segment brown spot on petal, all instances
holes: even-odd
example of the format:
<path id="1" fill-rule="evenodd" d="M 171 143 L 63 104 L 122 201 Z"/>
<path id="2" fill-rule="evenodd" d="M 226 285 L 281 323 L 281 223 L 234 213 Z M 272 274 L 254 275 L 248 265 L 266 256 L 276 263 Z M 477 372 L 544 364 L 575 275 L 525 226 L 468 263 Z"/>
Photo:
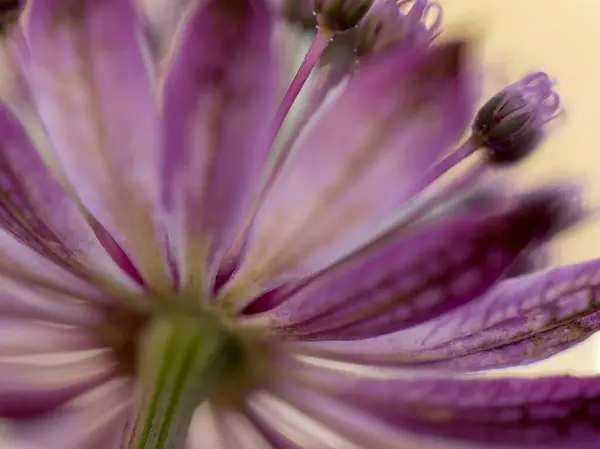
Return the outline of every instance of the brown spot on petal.
<path id="1" fill-rule="evenodd" d="M 564 330 L 558 337 L 552 334 L 548 335 L 542 334 L 532 336 L 529 344 L 526 350 L 526 354 L 532 357 L 537 357 L 549 353 L 553 353 L 553 347 L 558 346 L 563 346 L 571 342 L 583 339 L 588 333 L 583 329 L 579 323 L 574 322 L 563 326 Z"/>

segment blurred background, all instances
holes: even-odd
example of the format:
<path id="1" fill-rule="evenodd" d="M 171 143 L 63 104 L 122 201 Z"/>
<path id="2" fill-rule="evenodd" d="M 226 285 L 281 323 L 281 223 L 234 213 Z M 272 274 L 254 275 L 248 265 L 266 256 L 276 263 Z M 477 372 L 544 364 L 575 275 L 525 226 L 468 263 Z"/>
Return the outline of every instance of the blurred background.
<path id="1" fill-rule="evenodd" d="M 600 73 L 596 71 L 600 65 L 600 32 L 596 16 L 600 11 L 600 3 L 589 0 L 571 0 L 566 8 L 545 0 L 440 0 L 444 10 L 444 29 L 454 34 L 463 30 L 481 37 L 480 50 L 486 71 L 486 94 L 492 94 L 505 84 L 513 82 L 528 71 L 543 70 L 558 81 L 556 87 L 567 113 L 555 122 L 550 135 L 538 152 L 518 167 L 518 182 L 524 186 L 536 184 L 550 179 L 575 177 L 585 183 L 588 203 L 592 206 L 600 205 L 600 125 L 597 121 L 600 117 Z M 600 371 L 600 337 L 595 337 L 569 351 L 535 365 L 510 371 L 521 374 L 536 375 L 544 373 L 595 373 Z M 556 242 L 551 249 L 552 265 L 578 261 L 600 256 L 600 221 L 585 223 Z"/>

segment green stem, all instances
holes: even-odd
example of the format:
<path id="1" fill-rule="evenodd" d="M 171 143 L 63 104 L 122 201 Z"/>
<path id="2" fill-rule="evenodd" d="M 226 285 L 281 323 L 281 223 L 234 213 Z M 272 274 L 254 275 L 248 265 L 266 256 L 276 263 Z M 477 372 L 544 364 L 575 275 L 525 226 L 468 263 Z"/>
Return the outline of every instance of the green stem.
<path id="1" fill-rule="evenodd" d="M 239 359 L 239 347 L 233 337 L 209 322 L 203 322 L 194 317 L 183 315 L 162 316 L 150 324 L 141 342 L 135 413 L 122 449 L 180 449 L 184 447 L 189 427 L 195 408 L 211 394 Z"/>

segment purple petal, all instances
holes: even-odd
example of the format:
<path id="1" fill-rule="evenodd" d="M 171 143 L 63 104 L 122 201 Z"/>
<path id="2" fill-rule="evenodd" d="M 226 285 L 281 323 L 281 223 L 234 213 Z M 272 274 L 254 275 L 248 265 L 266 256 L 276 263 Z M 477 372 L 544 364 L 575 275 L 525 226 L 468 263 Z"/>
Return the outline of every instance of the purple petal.
<path id="1" fill-rule="evenodd" d="M 209 275 L 213 276 L 219 259 L 231 244 L 247 216 L 258 189 L 259 175 L 269 151 L 270 126 L 276 105 L 276 67 L 272 47 L 272 19 L 267 5 L 261 0 L 242 0 L 234 4 L 211 0 L 199 3 L 183 23 L 178 44 L 172 55 L 164 88 L 164 112 L 166 128 L 166 150 L 164 156 L 165 198 L 167 209 L 177 215 L 177 226 L 174 237 L 178 261 L 182 266 L 182 280 L 185 285 L 200 276 L 203 270 L 202 261 L 208 257 Z"/>
<path id="2" fill-rule="evenodd" d="M 22 28 L 16 24 L 7 35 L 3 36 L 2 42 L 0 42 L 0 63 L 3 69 L 0 75 L 0 97 L 2 101 L 17 107 L 26 103 L 31 106 L 28 88 L 22 68 L 19 56 L 22 49 L 23 42 Z"/>
<path id="3" fill-rule="evenodd" d="M 333 369 L 301 364 L 294 367 L 294 373 L 319 394 L 329 396 L 379 418 L 388 424 L 426 435 L 483 444 L 485 448 L 498 446 L 514 448 L 541 448 L 543 443 L 552 448 L 592 448 L 600 443 L 600 376 L 579 378 L 568 376 L 544 377 L 536 379 L 503 378 L 491 379 L 427 377 L 415 376 L 411 379 L 402 375 L 398 377 L 390 373 L 384 377 L 374 370 L 369 375 L 346 369 Z"/>
<path id="4" fill-rule="evenodd" d="M 103 353 L 74 361 L 63 361 L 59 363 L 48 364 L 11 360 L 4 357 L 0 362 L 0 416 L 4 418 L 24 418 L 48 412 L 53 410 L 62 404 L 108 381 L 117 374 L 115 365 Z M 56 358 L 64 356 L 56 354 Z"/>
<path id="5" fill-rule="evenodd" d="M 75 2 L 68 0 L 35 0 L 28 2 L 24 13 L 29 54 L 27 68 L 32 94 L 66 177 L 83 203 L 121 245 L 147 280 L 151 278 L 157 289 L 170 283 L 161 259 L 162 250 L 156 237 L 155 212 L 158 196 L 158 160 L 161 141 L 158 112 L 148 71 L 152 67 L 144 57 L 135 10 L 130 0 L 83 0 Z"/>
<path id="6" fill-rule="evenodd" d="M 185 11 L 186 13 L 192 0 L 135 0 L 136 3 L 143 18 L 146 23 L 148 36 L 158 62 L 160 62 L 171 45 L 179 23 Z"/>
<path id="7" fill-rule="evenodd" d="M 108 297 L 86 281 L 74 275 L 72 271 L 57 265 L 28 246 L 16 240 L 12 235 L 0 228 L 0 272 L 3 277 L 11 278 L 25 284 L 29 284 L 47 291 L 55 292 L 75 300 L 85 300 L 94 303 L 99 301 L 103 303 L 107 301 L 113 302 L 115 298 Z"/>
<path id="8" fill-rule="evenodd" d="M 472 108 L 470 74 L 465 42 L 453 42 L 426 53 L 411 51 L 397 51 L 373 60 L 358 70 L 338 96 L 323 106 L 304 129 L 259 209 L 249 242 L 247 258 L 239 273 L 240 282 L 259 282 L 264 289 L 280 284 L 285 279 L 301 277 L 315 272 L 333 262 L 361 244 L 371 240 L 413 192 L 411 190 L 434 160 L 453 143 L 465 128 Z"/>
<path id="9" fill-rule="evenodd" d="M 42 355 L 51 352 L 75 351 L 100 348 L 105 345 L 96 337 L 94 333 L 86 329 L 73 326 L 39 322 L 31 320 L 0 317 L 0 357 L 34 354 Z"/>
<path id="10" fill-rule="evenodd" d="M 82 326 L 98 325 L 103 321 L 104 315 L 88 301 L 78 301 L 55 292 L 40 289 L 28 283 L 22 283 L 9 277 L 0 274 L 0 316 L 7 317 L 44 321 L 52 323 L 68 324 Z"/>
<path id="11" fill-rule="evenodd" d="M 64 268 L 84 278 L 100 276 L 133 289 L 136 288 L 129 278 L 122 272 L 96 238 L 95 234 L 81 212 L 42 160 L 35 148 L 31 145 L 23 128 L 4 104 L 0 104 L 0 139 L 2 143 L 0 154 L 0 225 L 18 240 L 43 256 Z"/>
<path id="12" fill-rule="evenodd" d="M 521 278 L 512 279 L 502 282 L 482 298 L 450 313 L 416 327 L 385 336 L 352 342 L 323 342 L 308 346 L 307 350 L 328 357 L 365 363 L 403 365 L 417 365 L 425 367 L 472 371 L 531 363 L 549 357 L 582 341 L 595 333 L 600 327 L 600 303 L 597 299 L 600 268 L 600 259 L 559 268 Z"/>
<path id="13" fill-rule="evenodd" d="M 129 414 L 132 395 L 130 383 L 121 380 L 111 385 L 107 385 L 93 392 L 87 397 L 79 399 L 65 406 L 53 413 L 37 419 L 17 423 L 14 427 L 17 440 L 25 444 L 48 449 L 119 449 Z"/>
<path id="14" fill-rule="evenodd" d="M 19 120 L 27 134 L 40 156 L 61 182 L 66 185 L 64 176 L 59 166 L 40 117 L 35 105 L 27 75 L 27 68 L 29 57 L 29 51 L 22 24 L 13 27 L 10 33 L 4 37 L 0 47 L 0 63 L 3 67 L 2 76 L 2 83 L 0 87 L 0 96 L 2 103 L 7 105 Z"/>
<path id="15" fill-rule="evenodd" d="M 547 237 L 557 219 L 554 209 L 557 200 L 552 197 L 535 198 L 529 193 L 508 206 L 500 203 L 490 210 L 480 209 L 469 209 L 446 216 L 425 225 L 420 229 L 390 236 L 367 248 L 322 274 L 277 307 L 264 315 L 271 325 L 292 338 L 311 339 L 360 339 L 393 332 L 432 318 L 477 298 L 499 279 L 524 251 Z"/>
<path id="16" fill-rule="evenodd" d="M 247 401 L 253 413 L 270 426 L 278 430 L 284 437 L 302 448 L 312 448 L 335 449 L 339 448 L 352 449 L 391 448 L 412 449 L 420 446 L 429 449 L 490 449 L 486 446 L 458 443 L 418 434 L 386 422 L 370 413 L 364 411 L 359 408 L 295 384 L 283 382 L 272 386 L 270 392 L 256 394 Z"/>

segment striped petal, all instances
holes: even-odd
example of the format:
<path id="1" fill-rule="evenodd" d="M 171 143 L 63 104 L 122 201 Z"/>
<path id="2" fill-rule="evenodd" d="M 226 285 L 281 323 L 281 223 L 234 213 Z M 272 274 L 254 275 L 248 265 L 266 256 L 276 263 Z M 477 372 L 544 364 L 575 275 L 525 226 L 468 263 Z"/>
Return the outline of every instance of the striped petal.
<path id="1" fill-rule="evenodd" d="M 88 278 L 98 277 L 106 282 L 118 283 L 129 289 L 136 289 L 133 283 L 116 264 L 97 239 L 92 229 L 79 209 L 46 165 L 30 142 L 23 128 L 6 105 L 0 103 L 0 139 L 2 146 L 0 153 L 0 226 L 10 233 L 18 240 L 49 260 L 81 277 Z"/>
<path id="2" fill-rule="evenodd" d="M 127 382 L 120 380 L 93 391 L 87 397 L 81 398 L 63 407 L 50 415 L 37 419 L 18 423 L 15 427 L 15 435 L 18 441 L 36 447 L 42 447 L 46 449 L 119 449 L 131 404 L 131 385 Z"/>
<path id="3" fill-rule="evenodd" d="M 166 127 L 166 150 L 164 155 L 165 197 L 167 208 L 179 216 L 174 238 L 183 285 L 197 283 L 206 270 L 203 261 L 207 259 L 209 275 L 215 275 L 217 259 L 228 249 L 247 216 L 258 189 L 259 175 L 269 151 L 269 140 L 277 93 L 276 68 L 272 43 L 272 18 L 268 7 L 263 0 L 210 1 L 198 4 L 183 23 L 177 46 L 172 55 L 164 88 L 164 112 Z"/>
<path id="4" fill-rule="evenodd" d="M 558 268 L 528 276 L 504 281 L 479 300 L 429 322 L 390 335 L 352 342 L 320 342 L 312 344 L 307 350 L 320 356 L 369 364 L 402 365 L 469 371 L 489 369 L 532 363 L 551 356 L 584 340 L 600 329 L 600 303 L 597 299 L 600 279 L 600 259 Z"/>
<path id="5" fill-rule="evenodd" d="M 36 360 L 14 360 L 3 358 L 0 362 L 0 417 L 7 418 L 25 418 L 51 411 L 78 396 L 106 382 L 117 374 L 115 364 L 104 354 L 97 354 L 78 359 L 57 361 L 60 357 L 68 357 L 68 354 L 56 354 L 52 363 L 42 363 L 39 356 Z"/>
<path id="6" fill-rule="evenodd" d="M 490 210 L 470 208 L 425 224 L 419 229 L 382 240 L 319 276 L 276 308 L 264 314 L 262 318 L 278 331 L 289 337 L 307 340 L 347 339 L 356 340 L 393 332 L 430 319 L 475 299 L 493 285 L 527 249 L 547 238 L 555 229 L 555 224 L 562 219 L 564 197 L 541 194 L 535 191 L 506 204 L 500 203 Z"/>
<path id="7" fill-rule="evenodd" d="M 286 439 L 303 448 L 336 449 L 340 448 L 351 449 L 413 449 L 420 446 L 429 449 L 489 449 L 489 446 L 437 439 L 431 436 L 421 435 L 386 422 L 374 415 L 344 402 L 318 393 L 310 389 L 291 383 L 285 383 L 272 387 L 270 392 L 258 393 L 249 399 L 249 406 L 254 414 L 269 426 L 274 428 Z"/>
<path id="8" fill-rule="evenodd" d="M 158 198 L 158 160 L 161 141 L 158 113 L 153 86 L 148 72 L 151 68 L 144 52 L 135 10 L 130 0 L 85 0 L 74 2 L 67 0 L 34 0 L 28 2 L 23 14 L 29 53 L 27 73 L 34 99 L 65 175 L 82 202 L 123 247 L 147 281 L 151 279 L 155 288 L 165 288 L 170 283 L 162 262 L 162 249 L 157 238 L 159 231 L 156 225 L 155 208 Z"/>
<path id="9" fill-rule="evenodd" d="M 50 352 L 72 351 L 101 348 L 103 344 L 93 333 L 79 327 L 47 323 L 21 319 L 0 317 L 0 357 L 9 356 L 17 356 L 31 354 L 37 354 L 41 355 Z"/>
<path id="10" fill-rule="evenodd" d="M 294 366 L 295 376 L 317 394 L 332 398 L 376 417 L 390 425 L 446 440 L 477 444 L 487 448 L 499 447 L 515 449 L 524 448 L 593 448 L 600 444 L 600 376 L 592 377 L 551 376 L 532 379 L 507 378 L 489 379 L 428 377 L 387 374 L 374 370 L 369 374 L 348 369 L 334 369 L 305 364 Z"/>
<path id="11" fill-rule="evenodd" d="M 0 272 L 4 276 L 27 283 L 45 288 L 51 291 L 60 292 L 74 298 L 80 299 L 84 298 L 93 302 L 104 299 L 103 294 L 89 283 L 65 267 L 61 267 L 23 243 L 18 241 L 14 236 L 0 227 Z"/>
<path id="12" fill-rule="evenodd" d="M 409 197 L 426 169 L 440 154 L 451 146 L 467 124 L 471 110 L 471 89 L 466 44 L 460 41 L 445 44 L 425 53 L 402 50 L 373 59 L 354 74 L 340 94 L 325 104 L 304 129 L 274 181 L 258 211 L 249 240 L 247 257 L 238 275 L 239 283 L 257 283 L 263 289 L 316 272 L 374 237 Z"/>
<path id="13" fill-rule="evenodd" d="M 28 283 L 22 283 L 10 277 L 0 273 L 0 316 L 4 318 L 14 318 L 34 320 L 71 325 L 84 326 L 97 325 L 103 321 L 104 316 L 97 307 L 87 301 L 79 301 L 56 292 L 41 289 Z"/>

